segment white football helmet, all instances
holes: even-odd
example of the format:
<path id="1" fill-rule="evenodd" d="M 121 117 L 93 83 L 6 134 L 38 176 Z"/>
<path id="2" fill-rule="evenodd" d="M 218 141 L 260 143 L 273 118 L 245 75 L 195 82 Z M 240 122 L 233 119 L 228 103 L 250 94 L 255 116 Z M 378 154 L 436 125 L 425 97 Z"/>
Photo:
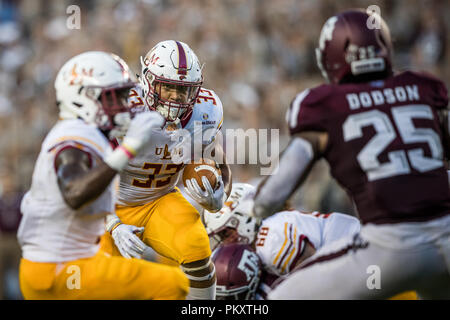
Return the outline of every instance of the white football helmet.
<path id="1" fill-rule="evenodd" d="M 126 132 L 130 119 L 130 114 L 127 99 L 130 88 L 137 84 L 131 80 L 128 65 L 119 57 L 111 53 L 96 51 L 90 51 L 78 55 L 72 58 L 64 64 L 58 73 L 55 82 L 56 97 L 60 118 L 65 119 L 82 119 L 87 123 L 92 124 L 109 134 L 111 138 Z"/>
<path id="2" fill-rule="evenodd" d="M 259 221 L 255 218 L 251 216 L 250 206 L 256 190 L 254 186 L 244 183 L 234 183 L 232 186 L 232 191 L 224 206 L 219 212 L 213 213 L 205 210 L 203 214 L 204 223 L 208 234 L 210 238 L 211 249 L 214 250 L 220 243 L 230 243 L 237 242 L 251 244 L 255 239 L 257 231 L 259 227 Z"/>
<path id="3" fill-rule="evenodd" d="M 150 50 L 143 59 L 141 56 L 141 73 L 140 80 L 147 106 L 152 110 L 157 111 L 169 121 L 174 121 L 186 119 L 191 113 L 203 82 L 202 67 L 196 55 L 188 45 L 179 41 L 167 40 L 159 43 Z M 170 99 L 164 99 L 161 94 L 162 88 L 172 88 L 178 92 L 182 92 L 182 96 L 176 101 Z"/>

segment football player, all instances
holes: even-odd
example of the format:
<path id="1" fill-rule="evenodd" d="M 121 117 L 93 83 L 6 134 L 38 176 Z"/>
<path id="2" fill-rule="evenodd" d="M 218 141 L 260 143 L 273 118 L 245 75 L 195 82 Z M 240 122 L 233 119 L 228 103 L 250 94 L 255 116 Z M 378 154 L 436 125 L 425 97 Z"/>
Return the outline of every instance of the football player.
<path id="1" fill-rule="evenodd" d="M 280 210 L 284 203 L 302 183 L 316 160 L 322 157 L 330 164 L 332 175 L 349 193 L 355 203 L 363 226 L 359 235 L 320 249 L 310 261 L 280 284 L 268 296 L 272 299 L 382 299 L 407 290 L 415 290 L 423 298 L 450 298 L 450 286 L 450 196 L 448 176 L 444 163 L 445 153 L 449 151 L 449 125 L 447 113 L 448 97 L 445 85 L 438 79 L 428 74 L 409 71 L 395 73 L 392 66 L 392 45 L 388 27 L 379 15 L 369 16 L 364 10 L 348 10 L 328 19 L 323 27 L 316 52 L 318 66 L 329 83 L 300 92 L 292 102 L 286 116 L 292 139 L 280 158 L 279 171 L 265 180 L 257 190 L 253 213 L 262 219 Z M 376 26 L 371 26 L 368 19 L 376 19 Z"/>
<path id="2" fill-rule="evenodd" d="M 221 129 L 223 121 L 222 103 L 214 91 L 203 88 L 202 66 L 193 50 L 186 44 L 180 41 L 168 40 L 157 44 L 141 60 L 140 86 L 132 90 L 130 98 L 135 107 L 157 111 L 165 118 L 166 122 L 162 131 L 152 135 L 140 154 L 130 161 L 120 176 L 120 185 L 116 210 L 119 219 L 126 224 L 145 228 L 142 235 L 142 240 L 160 255 L 177 262 L 190 280 L 190 291 L 187 299 L 215 299 L 215 269 L 210 258 L 211 252 L 208 236 L 200 218 L 199 212 L 186 200 L 176 186 L 186 161 L 179 162 L 178 132 L 188 132 L 194 143 L 200 143 L 200 152 L 214 145 L 216 136 Z M 203 181 L 204 190 L 193 178 L 185 191 L 204 208 L 211 211 L 219 211 L 230 190 L 231 173 L 225 161 L 220 161 L 221 176 L 219 178 L 219 187 L 214 190 L 208 181 Z M 112 239 L 107 236 L 104 240 L 103 248 L 113 254 L 119 254 L 112 245 Z M 218 144 L 215 156 L 226 158 Z M 183 152 L 190 153 L 192 149 L 189 143 L 188 149 L 184 148 Z"/>
<path id="3" fill-rule="evenodd" d="M 141 260 L 107 256 L 99 248 L 100 237 L 105 231 L 105 215 L 114 216 L 115 179 L 131 158 L 137 155 L 152 133 L 160 129 L 165 121 L 156 111 L 139 114 L 131 120 L 127 99 L 130 89 L 136 84 L 130 78 L 128 66 L 117 56 L 107 52 L 91 51 L 75 56 L 64 64 L 56 77 L 55 86 L 60 119 L 50 131 L 43 142 L 34 170 L 31 187 L 22 200 L 21 209 L 23 216 L 18 232 L 18 239 L 22 249 L 22 256 L 19 274 L 21 290 L 25 299 L 184 299 L 188 292 L 189 281 L 180 269 Z M 146 246 L 134 233 L 142 230 L 132 226 L 115 224 L 113 233 L 120 240 L 117 244 L 121 249 L 138 255 L 143 253 Z M 122 132 L 127 132 L 122 144 L 113 150 L 109 140 Z"/>
<path id="4" fill-rule="evenodd" d="M 225 202 L 225 206 L 217 213 L 204 212 L 204 222 L 210 238 L 212 250 L 216 250 L 220 244 L 239 243 L 250 245 L 254 248 L 262 263 L 261 281 L 258 287 L 258 298 L 265 298 L 270 290 L 270 286 L 278 277 L 285 276 L 303 261 L 311 256 L 322 246 L 349 235 L 357 234 L 360 229 L 360 220 L 346 214 L 338 213 L 323 214 L 316 212 L 306 213 L 295 210 L 283 210 L 268 218 L 261 221 L 251 215 L 251 205 L 256 189 L 253 185 L 242 183 L 234 183 L 229 199 Z M 222 280 L 225 276 L 219 274 L 222 269 L 218 269 L 216 264 L 218 276 L 218 286 L 223 285 Z"/>

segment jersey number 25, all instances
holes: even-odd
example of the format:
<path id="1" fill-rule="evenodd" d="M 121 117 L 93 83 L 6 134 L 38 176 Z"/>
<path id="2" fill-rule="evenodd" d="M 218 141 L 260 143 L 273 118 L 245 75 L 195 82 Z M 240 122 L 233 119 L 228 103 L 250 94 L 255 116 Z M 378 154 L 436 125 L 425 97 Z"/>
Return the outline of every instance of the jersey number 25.
<path id="1" fill-rule="evenodd" d="M 392 151 L 387 153 L 388 161 L 384 163 L 379 162 L 378 157 L 397 136 L 394 126 L 387 114 L 377 110 L 373 110 L 351 115 L 347 118 L 342 127 L 343 131 L 344 141 L 349 141 L 363 137 L 362 128 L 371 125 L 375 129 L 376 133 L 372 138 L 357 155 L 357 160 L 363 171 L 365 171 L 369 181 L 410 173 L 411 169 L 408 163 L 407 158 L 414 169 L 420 172 L 424 172 L 436 169 L 444 165 L 443 158 L 443 149 L 438 135 L 432 128 L 416 128 L 412 119 L 426 119 L 433 120 L 433 113 L 430 106 L 419 104 L 396 107 L 391 109 L 392 116 L 396 127 L 404 144 L 421 143 L 427 143 L 431 152 L 431 157 L 425 156 L 423 148 L 415 148 L 407 151 L 403 150 Z"/>

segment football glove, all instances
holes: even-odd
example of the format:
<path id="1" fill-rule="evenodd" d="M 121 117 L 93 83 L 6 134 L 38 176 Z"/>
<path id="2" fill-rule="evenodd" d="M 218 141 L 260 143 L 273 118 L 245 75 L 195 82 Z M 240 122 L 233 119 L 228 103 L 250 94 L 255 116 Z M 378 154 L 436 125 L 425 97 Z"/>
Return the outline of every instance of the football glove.
<path id="1" fill-rule="evenodd" d="M 126 258 L 142 258 L 142 256 L 147 247 L 139 238 L 137 234 L 144 232 L 144 227 L 138 227 L 121 223 L 110 232 L 118 249 L 122 256 Z"/>
<path id="2" fill-rule="evenodd" d="M 185 180 L 186 185 L 185 192 L 205 209 L 211 212 L 217 212 L 222 208 L 227 196 L 224 191 L 224 184 L 222 180 L 222 176 L 219 176 L 218 183 L 219 187 L 214 191 L 209 182 L 205 176 L 202 177 L 202 183 L 205 189 L 205 191 L 202 190 L 195 178 Z"/>

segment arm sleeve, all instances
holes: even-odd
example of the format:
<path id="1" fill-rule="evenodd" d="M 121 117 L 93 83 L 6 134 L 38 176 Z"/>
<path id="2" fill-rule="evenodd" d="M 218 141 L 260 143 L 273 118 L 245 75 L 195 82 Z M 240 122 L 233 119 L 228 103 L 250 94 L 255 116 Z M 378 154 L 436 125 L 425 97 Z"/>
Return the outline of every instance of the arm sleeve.
<path id="1" fill-rule="evenodd" d="M 438 109 L 446 109 L 448 106 L 448 92 L 446 87 L 444 83 L 440 80 L 436 78 L 432 77 L 430 77 L 431 84 L 433 89 L 431 94 L 432 104 Z"/>
<path id="2" fill-rule="evenodd" d="M 280 162 L 273 175 L 269 176 L 265 182 L 259 186 L 256 193 L 254 209 L 255 215 L 261 218 L 267 217 L 281 210 L 287 200 L 295 190 L 300 180 L 310 164 L 314 159 L 313 149 L 310 143 L 306 140 L 299 137 L 294 137 L 286 148 L 281 157 Z"/>
<path id="3" fill-rule="evenodd" d="M 301 234 L 295 224 L 287 220 L 285 221 L 278 219 L 271 219 L 263 223 L 258 234 L 256 242 L 256 250 L 262 261 L 265 268 L 272 273 L 279 276 L 286 274 L 291 271 L 291 268 L 295 265 L 303 250 L 304 242 L 304 235 Z"/>
<path id="4" fill-rule="evenodd" d="M 209 103 L 211 103 L 210 110 L 207 114 L 209 118 L 205 121 L 214 121 L 214 127 L 210 127 L 209 125 L 204 126 L 207 128 L 203 133 L 203 140 L 202 142 L 204 146 L 208 146 L 212 144 L 216 139 L 219 134 L 221 134 L 221 130 L 223 123 L 224 117 L 223 112 L 223 108 L 222 103 L 220 99 L 214 92 L 210 91 L 214 99 L 214 104 L 210 100 Z"/>

